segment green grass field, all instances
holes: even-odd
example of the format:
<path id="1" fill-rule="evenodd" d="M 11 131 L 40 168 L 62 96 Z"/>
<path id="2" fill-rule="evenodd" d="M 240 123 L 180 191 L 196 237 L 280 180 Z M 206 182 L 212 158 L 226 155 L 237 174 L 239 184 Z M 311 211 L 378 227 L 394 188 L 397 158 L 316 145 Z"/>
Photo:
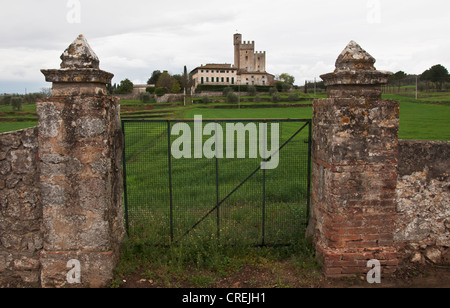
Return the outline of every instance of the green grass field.
<path id="1" fill-rule="evenodd" d="M 416 102 L 414 98 L 395 95 L 384 95 L 384 98 L 398 100 L 400 103 L 400 118 L 399 139 L 406 139 L 433 140 L 450 141 L 450 104 L 442 104 L 420 103 Z"/>
<path id="2" fill-rule="evenodd" d="M 172 195 L 170 195 L 169 176 L 167 122 L 127 122 L 125 125 L 127 189 L 127 203 L 131 235 L 155 244 L 169 244 L 173 234 L 173 240 L 177 240 L 238 186 L 244 180 L 257 169 L 261 161 L 261 155 L 255 158 L 250 158 L 250 144 L 255 141 L 253 148 L 257 148 L 261 139 L 253 140 L 246 137 L 245 158 L 236 159 L 230 158 L 213 159 L 201 158 L 186 158 L 176 159 L 170 156 Z M 235 241 L 238 233 L 240 240 L 256 245 L 261 243 L 282 244 L 290 243 L 298 234 L 304 231 L 307 219 L 306 211 L 308 147 L 308 128 L 303 129 L 280 151 L 278 168 L 272 170 L 258 171 L 215 210 L 192 233 L 189 237 L 216 235 L 227 242 Z M 281 122 L 280 127 L 280 146 L 301 128 L 306 122 Z M 237 144 L 241 143 L 237 139 L 233 155 L 237 157 Z M 225 129 L 227 123 L 219 121 L 218 125 Z M 212 136 L 203 136 L 203 144 Z M 178 136 L 171 136 L 172 143 Z M 194 131 L 192 121 L 189 126 Z M 267 132 L 269 137 L 271 124 Z"/>
<path id="3" fill-rule="evenodd" d="M 199 104 L 184 106 L 180 103 L 168 105 L 156 104 L 143 104 L 138 101 L 128 101 L 121 102 L 122 119 L 172 119 L 176 118 L 185 119 L 191 119 L 196 115 L 202 115 L 204 119 L 209 118 L 280 118 L 307 119 L 312 117 L 312 107 L 259 108 L 248 108 L 256 103 L 243 102 L 239 110 L 237 104 L 230 105 L 225 103 Z M 444 102 L 450 101 L 450 94 L 445 92 L 419 93 L 419 103 L 411 95 L 385 94 L 382 98 L 393 99 L 400 101 L 400 124 L 399 139 L 438 140 L 450 140 L 450 104 Z M 37 125 L 36 104 L 24 104 L 22 110 L 13 112 L 10 106 L 0 106 L 0 133 L 31 127 Z M 302 101 L 298 105 L 309 103 Z M 429 103 L 438 101 L 440 104 Z M 262 106 L 269 103 L 261 103 Z M 279 104 L 289 104 L 285 102 Z"/>

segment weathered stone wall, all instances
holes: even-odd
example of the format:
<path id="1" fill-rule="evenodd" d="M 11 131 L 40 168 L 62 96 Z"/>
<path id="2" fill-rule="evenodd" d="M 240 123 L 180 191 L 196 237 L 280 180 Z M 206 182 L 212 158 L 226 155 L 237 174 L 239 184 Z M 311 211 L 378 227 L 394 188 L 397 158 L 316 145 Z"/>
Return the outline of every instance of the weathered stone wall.
<path id="1" fill-rule="evenodd" d="M 431 262 L 437 264 L 450 264 L 450 142 L 406 140 L 400 140 L 399 145 L 399 175 L 397 185 L 397 215 L 395 233 L 395 241 L 406 260 L 420 263 Z"/>
<path id="2" fill-rule="evenodd" d="M 41 231 L 42 209 L 39 186 L 39 166 L 37 157 L 38 149 L 38 129 L 34 128 L 0 134 L 0 286 L 38 285 L 40 272 L 39 253 L 43 246 L 43 235 Z"/>
<path id="3" fill-rule="evenodd" d="M 160 97 L 159 97 L 156 95 L 154 96 L 156 100 L 157 103 L 168 103 L 179 102 L 184 100 L 184 95 L 182 94 L 166 94 Z"/>

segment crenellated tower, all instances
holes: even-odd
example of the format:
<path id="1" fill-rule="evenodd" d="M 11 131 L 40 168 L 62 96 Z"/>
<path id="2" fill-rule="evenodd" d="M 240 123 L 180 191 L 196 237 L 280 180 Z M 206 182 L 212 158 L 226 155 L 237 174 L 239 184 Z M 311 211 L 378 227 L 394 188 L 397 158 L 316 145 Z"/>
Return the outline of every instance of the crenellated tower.
<path id="1" fill-rule="evenodd" d="M 237 33 L 235 34 L 234 35 L 234 66 L 237 68 L 241 67 L 240 66 L 240 47 L 242 43 L 242 35 Z"/>
<path id="2" fill-rule="evenodd" d="M 266 55 L 265 51 L 263 52 L 255 52 L 255 41 L 242 41 L 242 35 L 237 33 L 234 36 L 234 47 L 235 51 L 234 58 L 234 65 L 237 69 L 241 71 L 252 72 L 265 72 Z"/>

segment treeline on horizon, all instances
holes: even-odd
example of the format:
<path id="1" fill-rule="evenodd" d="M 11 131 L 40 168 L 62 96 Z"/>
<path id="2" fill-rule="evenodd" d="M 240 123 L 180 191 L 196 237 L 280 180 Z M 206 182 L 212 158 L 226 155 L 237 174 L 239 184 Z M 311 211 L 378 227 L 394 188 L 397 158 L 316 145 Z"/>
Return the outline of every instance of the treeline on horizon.
<path id="1" fill-rule="evenodd" d="M 398 71 L 390 77 L 386 87 L 390 89 L 408 86 L 417 86 L 418 91 L 424 92 L 445 91 L 450 91 L 450 75 L 446 67 L 440 64 L 433 66 L 425 71 L 421 75 L 408 74 L 403 71 Z M 184 89 L 189 89 L 192 85 L 185 65 L 183 74 L 176 74 L 172 75 L 165 71 L 154 70 L 147 82 L 147 93 L 161 96 L 167 93 L 182 93 Z M 287 92 L 293 89 L 309 93 L 316 91 L 323 92 L 326 88 L 323 81 L 306 81 L 302 87 L 294 84 L 296 78 L 286 73 L 282 73 L 279 77 L 274 86 L 280 92 Z M 50 89 L 46 88 L 40 92 L 24 94 L 6 94 L 0 95 L 0 106 L 5 105 L 11 105 L 14 110 L 21 110 L 22 104 L 33 103 L 38 99 L 47 97 L 51 95 Z M 111 94 L 127 94 L 132 92 L 134 85 L 129 79 L 121 80 L 120 85 L 114 84 L 107 85 L 108 92 Z M 223 91 L 224 86 L 199 86 L 201 90 L 208 91 Z M 257 92 L 267 91 L 272 87 L 255 86 Z M 246 86 L 244 84 L 240 90 L 245 91 Z"/>

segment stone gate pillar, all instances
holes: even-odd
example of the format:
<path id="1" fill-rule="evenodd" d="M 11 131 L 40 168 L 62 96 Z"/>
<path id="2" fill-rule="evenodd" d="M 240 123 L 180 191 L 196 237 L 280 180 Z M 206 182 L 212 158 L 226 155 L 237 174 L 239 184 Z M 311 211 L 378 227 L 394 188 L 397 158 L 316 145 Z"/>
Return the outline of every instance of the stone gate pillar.
<path id="1" fill-rule="evenodd" d="M 381 262 L 382 275 L 392 272 L 398 264 L 396 251 L 393 244 L 394 224 L 396 209 L 396 193 L 398 142 L 399 108 L 398 102 L 381 100 L 382 89 L 381 85 L 387 83 L 389 76 L 393 73 L 377 71 L 374 66 L 375 59 L 352 40 L 336 60 L 336 70 L 332 73 L 321 76 L 327 87 L 328 99 L 314 100 L 313 115 L 314 128 L 312 153 L 313 157 L 312 176 L 312 210 L 308 232 L 314 235 L 317 252 L 322 261 L 325 274 L 330 277 L 336 277 L 367 273 L 367 262 L 375 258 Z"/>
<path id="2" fill-rule="evenodd" d="M 43 287 L 58 287 L 69 286 L 100 287 L 107 286 L 111 279 L 119 254 L 119 248 L 124 232 L 122 202 L 122 175 L 121 165 L 123 140 L 120 125 L 119 102 L 116 98 L 107 96 L 106 84 L 110 83 L 113 75 L 99 69 L 99 60 L 88 44 L 81 34 L 62 54 L 61 70 L 42 70 L 47 82 L 53 82 L 52 97 L 38 102 L 40 176 L 43 210 L 44 248 L 40 256 L 41 268 L 41 283 Z"/>

